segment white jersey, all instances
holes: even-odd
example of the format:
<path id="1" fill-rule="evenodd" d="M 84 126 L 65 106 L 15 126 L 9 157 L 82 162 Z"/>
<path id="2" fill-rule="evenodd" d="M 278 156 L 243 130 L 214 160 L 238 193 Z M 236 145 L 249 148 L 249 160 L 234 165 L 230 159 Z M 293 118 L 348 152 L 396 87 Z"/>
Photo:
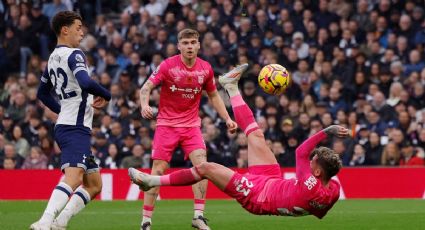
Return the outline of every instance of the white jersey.
<path id="1" fill-rule="evenodd" d="M 58 46 L 51 54 L 49 58 L 47 67 L 48 77 L 52 84 L 55 92 L 60 100 L 61 109 L 56 124 L 80 126 L 84 126 L 92 129 L 93 109 L 91 105 L 93 101 L 93 96 L 81 88 L 75 76 L 78 71 L 88 71 L 84 54 L 80 49 L 65 47 L 67 46 Z"/>

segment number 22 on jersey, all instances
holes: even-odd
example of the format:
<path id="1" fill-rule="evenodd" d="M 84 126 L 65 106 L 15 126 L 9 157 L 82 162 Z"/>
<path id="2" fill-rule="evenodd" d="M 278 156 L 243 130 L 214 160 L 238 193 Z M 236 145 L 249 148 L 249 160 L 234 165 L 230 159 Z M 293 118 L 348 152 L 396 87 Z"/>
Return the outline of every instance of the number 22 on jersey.
<path id="1" fill-rule="evenodd" d="M 55 89 L 55 91 L 58 96 L 60 100 L 65 99 L 71 98 L 77 96 L 76 92 L 74 91 L 65 92 L 66 88 L 68 84 L 68 77 L 65 72 L 62 68 L 57 68 L 55 72 L 52 68 L 49 71 L 49 75 L 51 79 L 55 79 L 53 84 Z"/>
<path id="2" fill-rule="evenodd" d="M 251 189 L 254 185 L 251 181 L 250 183 L 246 177 L 242 177 L 241 181 L 237 184 L 236 189 L 236 191 L 244 194 L 244 196 L 248 196 L 249 192 L 250 194 Z"/>

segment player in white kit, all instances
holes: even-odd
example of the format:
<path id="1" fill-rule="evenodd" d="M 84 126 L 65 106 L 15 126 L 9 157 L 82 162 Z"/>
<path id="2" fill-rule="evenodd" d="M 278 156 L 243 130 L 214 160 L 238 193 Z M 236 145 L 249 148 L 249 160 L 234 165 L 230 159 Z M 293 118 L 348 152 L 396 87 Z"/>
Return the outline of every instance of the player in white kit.
<path id="1" fill-rule="evenodd" d="M 95 161 L 90 149 L 90 143 L 93 115 L 93 108 L 99 109 L 105 106 L 111 98 L 109 91 L 104 88 L 90 78 L 84 53 L 78 48 L 83 36 L 81 16 L 71 11 L 64 11 L 56 14 L 52 21 L 52 27 L 58 39 L 57 46 L 50 56 L 45 70 L 41 78 L 37 96 L 48 108 L 59 115 L 55 126 L 54 137 L 61 150 L 61 169 L 65 175 L 64 179 L 56 186 L 52 193 L 46 208 L 41 218 L 30 226 L 30 229 L 44 230 L 51 229 L 66 229 L 69 220 L 86 206 L 88 202 L 101 192 L 102 184 L 99 168 Z M 58 97 L 59 103 L 51 95 L 52 89 Z"/>

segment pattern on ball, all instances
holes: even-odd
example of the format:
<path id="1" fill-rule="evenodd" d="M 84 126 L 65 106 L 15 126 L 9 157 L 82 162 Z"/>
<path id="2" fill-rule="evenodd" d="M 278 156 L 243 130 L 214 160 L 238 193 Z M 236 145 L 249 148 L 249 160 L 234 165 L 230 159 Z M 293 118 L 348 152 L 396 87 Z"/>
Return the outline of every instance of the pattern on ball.
<path id="1" fill-rule="evenodd" d="M 260 87 L 268 94 L 275 95 L 279 95 L 285 92 L 290 83 L 290 76 L 288 71 L 282 66 L 278 64 L 270 64 L 268 65 L 267 65 L 262 68 L 258 77 L 258 82 Z"/>

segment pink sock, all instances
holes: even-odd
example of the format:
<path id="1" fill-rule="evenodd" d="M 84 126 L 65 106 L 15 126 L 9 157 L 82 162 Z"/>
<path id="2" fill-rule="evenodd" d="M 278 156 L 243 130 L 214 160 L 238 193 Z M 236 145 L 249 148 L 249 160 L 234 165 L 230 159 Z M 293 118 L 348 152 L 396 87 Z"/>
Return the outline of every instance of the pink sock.
<path id="1" fill-rule="evenodd" d="M 154 210 L 154 206 L 146 205 L 144 205 L 143 208 L 143 216 L 149 218 L 151 218 Z"/>
<path id="2" fill-rule="evenodd" d="M 235 119 L 240 128 L 243 130 L 247 137 L 251 132 L 252 132 L 258 129 L 258 125 L 255 120 L 252 112 L 248 106 L 243 100 L 241 95 L 237 95 L 230 98 L 231 102 L 231 103 L 235 117 Z"/>
<path id="3" fill-rule="evenodd" d="M 194 202 L 194 211 L 196 212 L 203 213 L 205 208 L 205 199 L 195 199 Z"/>
<path id="4" fill-rule="evenodd" d="M 176 171 L 170 174 L 166 175 L 160 177 L 160 181 L 161 185 L 191 185 L 201 180 L 202 179 L 197 172 L 197 171 L 194 167 L 189 169 L 184 169 Z"/>

